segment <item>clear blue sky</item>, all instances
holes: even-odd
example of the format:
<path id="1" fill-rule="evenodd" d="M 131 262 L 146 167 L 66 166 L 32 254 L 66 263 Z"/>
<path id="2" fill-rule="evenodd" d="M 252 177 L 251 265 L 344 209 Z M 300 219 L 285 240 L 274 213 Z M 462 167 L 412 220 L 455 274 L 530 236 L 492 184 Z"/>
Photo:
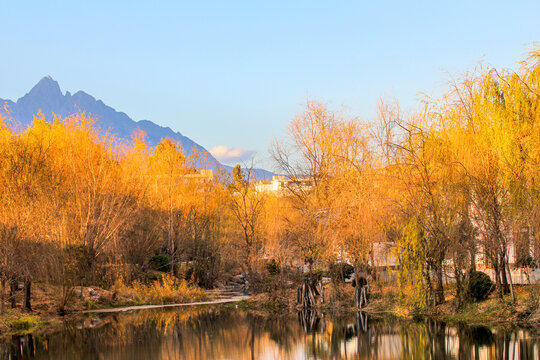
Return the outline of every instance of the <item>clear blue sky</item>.
<path id="1" fill-rule="evenodd" d="M 0 6 L 0 20 L 2 31 L 0 54 L 0 98 L 16 99 L 22 96 L 42 77 L 48 74 L 58 81 L 63 91 L 84 90 L 137 120 L 148 119 L 179 131 L 209 149 L 219 145 L 257 151 L 263 163 L 272 136 L 282 136 L 287 122 L 302 109 L 307 97 L 323 100 L 336 108 L 343 105 L 360 118 L 373 119 L 379 96 L 395 96 L 408 109 L 414 108 L 420 92 L 435 94 L 440 91 L 447 72 L 457 74 L 472 68 L 479 60 L 498 67 L 514 67 L 530 43 L 540 40 L 540 1 L 214 1 L 22 1 L 4 1 Z"/>

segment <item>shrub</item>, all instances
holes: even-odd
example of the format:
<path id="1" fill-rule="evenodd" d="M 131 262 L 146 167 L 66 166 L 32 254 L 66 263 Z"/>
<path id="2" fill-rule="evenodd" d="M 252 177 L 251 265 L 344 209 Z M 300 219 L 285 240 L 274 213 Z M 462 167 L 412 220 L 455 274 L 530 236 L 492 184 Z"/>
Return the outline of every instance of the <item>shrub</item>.
<path id="1" fill-rule="evenodd" d="M 470 276 L 469 288 L 469 292 L 472 298 L 477 301 L 481 301 L 486 299 L 492 291 L 494 283 L 493 282 L 488 275 L 482 272 L 478 271 L 473 271 Z"/>
<path id="2" fill-rule="evenodd" d="M 335 263 L 330 265 L 330 270 L 329 272 L 331 277 L 334 282 L 340 281 L 343 282 L 354 273 L 354 268 L 351 264 L 340 262 L 342 263 Z"/>
<path id="3" fill-rule="evenodd" d="M 161 280 L 163 276 L 162 275 L 161 273 L 152 272 L 148 271 L 150 272 L 145 272 L 142 277 L 144 282 L 147 283 L 153 282 L 159 280 Z"/>
<path id="4" fill-rule="evenodd" d="M 277 260 L 273 259 L 266 264 L 266 268 L 269 274 L 273 276 L 274 275 L 276 275 L 280 273 L 280 269 L 279 264 L 275 261 Z"/>
<path id="5" fill-rule="evenodd" d="M 149 266 L 153 269 L 159 271 L 166 272 L 170 272 L 171 258 L 169 255 L 165 254 L 160 254 L 158 255 L 154 255 L 148 262 Z"/>
<path id="6" fill-rule="evenodd" d="M 525 268 L 529 268 L 533 269 L 536 268 L 536 263 L 534 258 L 533 257 L 529 255 L 530 256 L 520 256 L 516 261 L 515 267 L 517 268 L 520 267 Z"/>
<path id="7" fill-rule="evenodd" d="M 353 305 L 354 294 L 354 290 L 350 288 L 346 284 L 339 282 L 334 282 L 328 289 L 328 299 L 331 304 L 336 304 L 340 303 L 347 307 Z"/>
<path id="8" fill-rule="evenodd" d="M 72 285 L 76 284 L 78 285 L 82 283 L 88 284 L 86 277 L 90 271 L 92 260 L 92 256 L 89 251 L 88 248 L 82 245 L 67 245 L 62 249 L 63 271 L 63 280 L 66 285 Z"/>

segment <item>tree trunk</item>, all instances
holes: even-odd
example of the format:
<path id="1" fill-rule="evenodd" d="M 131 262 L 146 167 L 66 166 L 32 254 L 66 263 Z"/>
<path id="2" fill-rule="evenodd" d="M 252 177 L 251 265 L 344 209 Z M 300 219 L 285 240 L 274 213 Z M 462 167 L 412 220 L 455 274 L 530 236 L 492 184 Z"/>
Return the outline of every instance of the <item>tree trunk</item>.
<path id="1" fill-rule="evenodd" d="M 436 278 L 435 289 L 435 297 L 434 299 L 435 305 L 439 305 L 444 303 L 445 299 L 444 298 L 443 277 L 443 268 L 442 261 L 435 266 L 435 274 Z"/>
<path id="2" fill-rule="evenodd" d="M 16 301 L 15 294 L 17 290 L 18 281 L 14 278 L 11 278 L 10 281 L 10 292 L 9 297 L 10 295 L 11 308 L 15 308 L 16 306 Z"/>
<path id="3" fill-rule="evenodd" d="M 475 249 L 470 249 L 469 252 L 470 260 L 469 273 L 476 271 L 476 254 Z"/>
<path id="4" fill-rule="evenodd" d="M 320 303 L 323 304 L 324 304 L 325 300 L 324 295 L 324 287 L 322 279 L 321 279 L 319 283 L 320 285 L 320 295 L 321 299 Z"/>
<path id="5" fill-rule="evenodd" d="M 501 277 L 501 281 L 502 293 L 503 295 L 507 294 L 511 291 L 510 290 L 507 277 L 506 268 L 506 263 L 504 254 L 500 254 L 499 257 L 499 266 Z"/>
<path id="6" fill-rule="evenodd" d="M 174 241 L 171 241 L 171 259 L 170 264 L 171 268 L 170 269 L 170 273 L 171 277 L 175 278 L 175 255 L 176 251 L 175 250 Z"/>
<path id="7" fill-rule="evenodd" d="M 301 303 L 303 308 L 306 309 L 311 307 L 315 305 L 315 294 L 314 294 L 312 286 L 309 280 L 305 279 L 302 284 L 300 292 L 301 292 Z"/>
<path id="8" fill-rule="evenodd" d="M 5 279 L 2 279 L 1 282 L 1 287 L 0 292 L 1 290 L 0 298 L 1 296 L 0 303 L 1 301 L 0 308 L 0 315 L 3 315 L 5 312 Z"/>
<path id="9" fill-rule="evenodd" d="M 360 291 L 359 272 L 359 266 L 358 261 L 355 261 L 354 265 L 355 283 L 355 300 L 357 308 L 360 308 L 360 300 L 361 302 L 360 295 Z"/>
<path id="10" fill-rule="evenodd" d="M 454 275 L 456 283 L 456 296 L 458 300 L 458 309 L 462 306 L 465 301 L 465 296 L 466 292 L 465 285 L 466 281 L 465 280 L 466 275 L 464 275 L 462 270 L 458 264 L 457 260 L 454 255 L 453 264 L 454 262 Z"/>
<path id="11" fill-rule="evenodd" d="M 365 285 L 361 287 L 360 292 L 360 308 L 367 306 L 367 293 L 366 286 Z"/>
<path id="12" fill-rule="evenodd" d="M 507 260 L 505 256 L 505 272 L 508 271 L 508 275 L 510 291 L 512 297 L 512 301 L 515 303 L 516 300 L 514 292 L 512 279 L 512 275 L 510 271 L 509 265 Z"/>
<path id="13" fill-rule="evenodd" d="M 427 295 L 425 300 L 426 302 L 426 307 L 431 307 L 434 303 L 433 301 L 434 297 L 432 284 L 430 272 L 431 270 L 431 265 L 426 265 L 427 269 L 424 270 L 424 275 L 426 286 L 426 295 Z"/>
<path id="14" fill-rule="evenodd" d="M 24 283 L 24 296 L 22 308 L 23 311 L 32 311 L 31 302 L 31 281 L 29 280 L 25 280 Z"/>
<path id="15" fill-rule="evenodd" d="M 246 272 L 245 276 L 246 280 L 249 286 L 250 281 L 254 281 L 253 266 L 252 268 L 251 257 L 251 247 L 246 245 L 246 256 L 245 260 L 246 268 Z M 249 288 L 245 288 L 247 289 L 245 290 L 249 292 Z"/>
<path id="16" fill-rule="evenodd" d="M 495 283 L 497 292 L 500 299 L 502 299 L 503 295 L 503 291 L 501 283 L 501 277 L 498 259 L 492 259 L 492 263 L 495 277 Z"/>
<path id="17" fill-rule="evenodd" d="M 168 234 L 169 248 L 171 252 L 171 266 L 170 273 L 173 278 L 174 276 L 174 271 L 175 249 L 175 243 L 173 237 L 173 217 L 172 194 L 172 172 L 169 176 L 168 195 L 168 203 L 169 201 L 168 208 Z"/>

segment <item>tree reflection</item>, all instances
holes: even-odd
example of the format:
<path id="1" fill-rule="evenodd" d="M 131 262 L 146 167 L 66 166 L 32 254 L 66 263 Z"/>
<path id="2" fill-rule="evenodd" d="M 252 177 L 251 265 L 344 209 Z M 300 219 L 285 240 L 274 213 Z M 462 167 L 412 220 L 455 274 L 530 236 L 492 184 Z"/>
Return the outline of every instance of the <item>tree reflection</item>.
<path id="1" fill-rule="evenodd" d="M 296 315 L 266 316 L 225 307 L 203 307 L 188 309 L 142 311 L 122 314 L 92 316 L 73 322 L 66 322 L 61 330 L 53 334 L 14 336 L 0 341 L 0 359 L 142 359 L 171 359 L 175 358 L 196 359 L 253 359 L 268 358 L 291 359 L 299 358 L 322 359 L 488 359 L 539 359 L 539 345 L 538 335 L 526 330 L 508 331 L 462 325 L 450 326 L 440 321 L 428 320 L 413 322 L 373 318 L 364 312 L 355 312 L 335 314 L 306 310 L 301 311 Z"/>

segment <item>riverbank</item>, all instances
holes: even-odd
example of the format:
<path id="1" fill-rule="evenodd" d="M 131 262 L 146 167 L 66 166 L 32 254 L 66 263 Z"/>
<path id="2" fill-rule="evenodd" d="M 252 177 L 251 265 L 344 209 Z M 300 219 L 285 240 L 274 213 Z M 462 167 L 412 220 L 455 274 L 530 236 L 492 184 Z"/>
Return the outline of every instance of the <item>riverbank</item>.
<path id="1" fill-rule="evenodd" d="M 52 286 L 37 283 L 34 287 L 33 312 L 22 312 L 20 308 L 12 309 L 6 306 L 5 314 L 0 317 L 0 336 L 30 333 L 54 328 L 65 321 L 89 313 L 110 313 L 149 309 L 222 304 L 243 310 L 263 313 L 269 316 L 287 313 L 295 313 L 300 309 L 296 303 L 296 293 L 295 289 L 277 290 L 275 292 L 259 294 L 249 297 L 235 296 L 228 299 L 211 299 L 206 296 L 193 298 L 181 297 L 183 301 L 176 303 L 165 302 L 155 303 L 143 301 L 129 290 L 113 292 L 95 287 L 78 288 L 65 314 L 61 315 L 58 310 L 58 304 L 51 300 L 51 294 L 59 290 Z M 394 287 L 379 284 L 372 290 L 368 306 L 362 309 L 373 318 L 392 318 L 404 320 L 416 320 L 422 318 L 429 318 L 450 323 L 465 323 L 471 325 L 487 325 L 500 327 L 513 326 L 523 326 L 527 327 L 540 325 L 540 311 L 532 307 L 531 290 L 524 286 L 515 286 L 516 302 L 512 302 L 509 294 L 501 300 L 493 295 L 484 301 L 471 303 L 459 308 L 451 290 L 447 289 L 447 296 L 445 304 L 432 308 L 418 310 L 399 304 L 398 295 Z M 337 287 L 329 285 L 325 291 L 326 299 L 325 303 L 317 305 L 313 310 L 333 313 L 357 311 L 352 301 L 354 289 L 349 285 Z"/>
<path id="2" fill-rule="evenodd" d="M 496 297 L 491 297 L 484 301 L 478 302 L 472 302 L 459 307 L 457 301 L 453 296 L 449 296 L 444 304 L 434 307 L 422 309 L 414 309 L 400 304 L 394 299 L 383 298 L 373 299 L 365 310 L 366 312 L 377 315 L 391 316 L 404 319 L 411 320 L 422 318 L 429 318 L 450 323 L 465 323 L 469 325 L 514 326 L 538 326 L 540 323 L 540 312 L 538 308 L 532 308 L 529 301 L 521 291 L 517 294 L 516 303 L 512 302 L 511 295 L 504 296 L 502 300 Z"/>
<path id="3" fill-rule="evenodd" d="M 120 283 L 115 285 L 108 290 L 95 286 L 74 287 L 68 289 L 55 285 L 40 283 L 32 284 L 32 311 L 21 311 L 23 294 L 21 289 L 15 293 L 15 301 L 16 307 L 12 308 L 7 301 L 4 305 L 4 313 L 0 315 L 0 336 L 30 333 L 45 328 L 52 327 L 72 317 L 80 316 L 86 311 L 117 311 L 125 308 L 145 306 L 161 306 L 169 304 L 179 304 L 209 301 L 211 297 L 202 289 L 188 284 L 184 281 L 173 281 L 164 276 L 161 280 L 148 284 L 135 282 L 129 286 Z"/>
<path id="4" fill-rule="evenodd" d="M 463 306 L 459 307 L 451 287 L 446 290 L 446 300 L 444 304 L 434 307 L 422 309 L 415 309 L 399 303 L 397 289 L 391 286 L 377 285 L 371 293 L 368 306 L 361 309 L 374 317 L 389 317 L 406 320 L 414 320 L 422 318 L 429 318 L 451 323 L 464 323 L 472 325 L 509 326 L 540 326 L 540 311 L 536 301 L 530 297 L 536 295 L 526 286 L 515 286 L 516 303 L 512 302 L 511 296 L 507 295 L 501 300 L 493 294 L 486 300 L 479 302 L 472 302 Z M 285 311 L 294 312 L 300 310 L 295 301 L 296 292 L 291 289 L 282 292 L 259 294 L 236 305 L 246 310 L 280 313 Z M 347 311 L 358 311 L 352 300 L 354 290 L 350 285 L 335 289 L 330 285 L 325 291 L 325 303 L 317 305 L 313 310 L 334 312 Z"/>

